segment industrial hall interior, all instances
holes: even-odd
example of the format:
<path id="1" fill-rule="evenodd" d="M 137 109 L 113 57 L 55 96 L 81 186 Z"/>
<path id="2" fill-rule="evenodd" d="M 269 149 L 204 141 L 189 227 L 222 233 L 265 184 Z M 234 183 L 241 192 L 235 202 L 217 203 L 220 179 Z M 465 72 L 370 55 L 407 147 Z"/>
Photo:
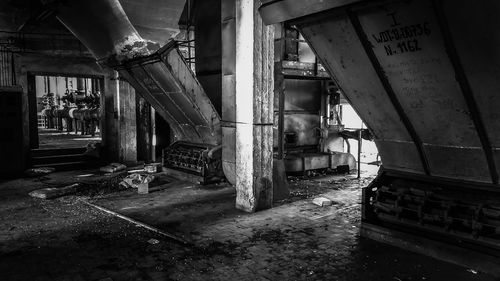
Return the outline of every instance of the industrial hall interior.
<path id="1" fill-rule="evenodd" d="M 19 0 L 0 0 L 0 281 L 236 280 L 241 281 L 321 280 L 370 281 L 462 280 L 493 281 L 500 278 L 500 0 Z"/>

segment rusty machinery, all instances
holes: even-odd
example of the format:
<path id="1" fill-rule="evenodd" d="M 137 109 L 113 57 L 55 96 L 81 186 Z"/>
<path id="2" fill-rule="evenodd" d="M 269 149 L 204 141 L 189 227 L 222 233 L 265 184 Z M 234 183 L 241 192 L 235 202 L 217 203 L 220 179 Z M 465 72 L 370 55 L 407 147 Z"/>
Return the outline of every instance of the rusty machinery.
<path id="1" fill-rule="evenodd" d="M 485 186 L 452 182 L 434 182 L 424 179 L 416 178 L 412 179 L 404 178 L 400 175 L 389 172 L 384 172 L 363 192 L 364 208 L 364 220 L 373 224 L 381 225 L 405 231 L 418 231 L 428 233 L 427 235 L 438 234 L 443 235 L 447 238 L 434 237 L 466 246 L 477 244 L 483 247 L 500 250 L 500 194 L 495 190 L 489 189 Z"/>
<path id="2" fill-rule="evenodd" d="M 71 5 L 63 5 L 57 1 L 45 1 L 58 11 L 58 18 L 77 38 L 83 42 L 100 64 L 114 69 L 120 74 L 113 78 L 116 83 L 122 83 L 115 80 L 126 80 L 151 106 L 169 125 L 172 142 L 179 141 L 185 141 L 182 145 L 173 146 L 167 152 L 167 160 L 169 153 L 176 161 L 166 161 L 173 167 L 184 166 L 183 171 L 189 170 L 191 174 L 199 174 L 200 170 L 192 167 L 198 165 L 193 158 L 200 159 L 201 152 L 207 149 L 200 149 L 196 144 L 203 143 L 208 150 L 212 146 L 219 146 L 222 142 L 221 118 L 215 107 L 178 49 L 177 43 L 173 40 L 169 40 L 164 46 L 158 49 L 160 44 L 144 39 L 135 28 L 127 16 L 119 1 L 113 0 L 87 2 L 71 1 Z M 114 11 L 102 17 L 102 11 Z M 188 142 L 192 144 L 190 148 L 186 148 Z M 184 160 L 184 165 L 179 165 Z"/>
<path id="3" fill-rule="evenodd" d="M 179 141 L 174 143 L 164 150 L 163 155 L 163 166 L 172 173 L 178 173 L 175 171 L 181 171 L 191 175 L 186 178 L 202 184 L 206 184 L 219 181 L 225 177 L 222 171 L 221 155 L 222 147 L 213 145 L 191 143 L 182 141 Z"/>
<path id="4" fill-rule="evenodd" d="M 334 1 L 306 0 L 298 2 L 291 0 L 263 0 L 259 11 L 266 23 L 291 22 L 300 31 L 372 133 L 384 166 L 375 181 L 363 191 L 362 235 L 394 244 L 427 254 L 438 252 L 459 263 L 471 264 L 472 260 L 456 256 L 467 248 L 477 250 L 482 257 L 500 257 L 500 232 L 499 151 L 500 145 L 498 108 L 500 104 L 498 70 L 498 49 L 494 45 L 500 38 L 495 29 L 499 24 L 500 2 L 489 0 L 475 2 L 460 0 L 365 1 L 361 0 Z M 484 259 L 479 259 L 473 265 L 486 270 L 499 271 Z"/>
<path id="5" fill-rule="evenodd" d="M 277 84 L 278 102 L 275 103 L 275 121 L 278 125 L 274 135 L 275 150 L 277 158 L 284 159 L 286 173 L 306 173 L 312 170 L 325 169 L 335 169 L 339 171 L 348 171 L 354 169 L 356 161 L 352 155 L 344 152 L 344 140 L 348 140 L 347 135 L 341 135 L 344 130 L 341 119 L 342 113 L 342 106 L 347 104 L 341 97 L 339 89 L 319 62 L 309 46 L 296 28 L 287 24 L 281 24 L 276 33 L 282 36 L 275 45 L 276 53 L 280 56 L 280 60 L 275 66 L 275 77 Z"/>
<path id="6" fill-rule="evenodd" d="M 50 93 L 44 96 L 42 103 L 45 107 L 41 112 L 41 114 L 45 120 L 45 128 L 55 128 L 62 132 L 66 127 L 67 133 L 75 129 L 75 134 L 79 132 L 83 135 L 86 134 L 94 136 L 99 125 L 100 119 L 100 115 L 99 102 L 100 96 L 96 93 L 90 95 L 86 95 L 82 92 L 71 92 L 56 100 L 53 93 Z"/>
<path id="7" fill-rule="evenodd" d="M 221 133 L 220 128 L 220 118 L 195 76 L 183 58 L 175 41 L 170 41 L 167 45 L 151 55 L 129 60 L 117 67 L 121 75 L 148 99 L 157 112 L 168 122 L 173 133 L 173 143 L 163 151 L 163 167 L 168 173 L 184 179 L 199 183 L 206 184 L 224 179 L 224 174 L 222 168 L 222 148 L 220 144 Z"/>

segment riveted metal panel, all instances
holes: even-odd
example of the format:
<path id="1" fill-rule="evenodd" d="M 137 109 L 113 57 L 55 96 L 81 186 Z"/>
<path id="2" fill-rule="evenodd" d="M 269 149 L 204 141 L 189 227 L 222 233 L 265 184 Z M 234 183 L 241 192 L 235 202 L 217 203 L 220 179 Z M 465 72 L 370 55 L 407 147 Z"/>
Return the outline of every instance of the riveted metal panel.
<path id="1" fill-rule="evenodd" d="M 381 66 L 404 111 L 426 148 L 424 151 L 427 156 L 431 174 L 446 177 L 457 177 L 481 181 L 490 180 L 488 167 L 478 134 L 460 85 L 456 78 L 456 71 L 447 51 L 440 25 L 432 1 L 410 1 L 403 3 L 397 3 L 367 8 L 357 11 L 362 26 Z M 476 168 L 472 169 L 464 168 L 464 163 L 471 163 Z M 452 146 L 464 147 L 464 150 L 451 149 Z"/>
<path id="2" fill-rule="evenodd" d="M 345 13 L 333 14 L 315 21 L 298 25 L 301 31 L 332 76 L 338 83 L 347 98 L 378 140 L 383 140 L 387 143 L 398 143 L 392 150 L 383 145 L 382 149 L 400 155 L 411 156 L 405 159 L 399 159 L 395 157 L 388 157 L 384 159 L 384 165 L 391 167 L 401 167 L 402 163 L 406 163 L 405 170 L 417 173 L 423 173 L 423 167 L 419 157 L 412 157 L 416 148 L 409 134 L 387 94 L 356 33 L 350 21 Z M 411 154 L 398 150 L 402 148 Z M 408 143 L 401 147 L 400 143 Z"/>
<path id="3" fill-rule="evenodd" d="M 342 6 L 315 11 L 304 10 L 299 19 L 292 21 L 299 29 L 334 79 L 338 82 L 346 97 L 374 134 L 385 168 L 423 174 L 422 166 L 427 167 L 428 175 L 442 178 L 454 178 L 478 182 L 497 183 L 500 140 L 500 126 L 498 109 L 500 105 L 500 97 L 496 93 L 500 91 L 500 37 L 494 28 L 500 26 L 498 15 L 500 4 L 494 1 L 475 3 L 468 1 L 434 0 L 415 1 L 364 1 L 360 3 L 346 3 Z M 265 8 L 270 16 L 273 6 L 277 11 L 284 7 L 269 2 Z M 277 21 L 285 11 L 275 12 Z"/>
<path id="4" fill-rule="evenodd" d="M 442 8 L 445 14 L 453 41 L 476 102 L 489 139 L 492 147 L 495 151 L 494 156 L 498 173 L 500 173 L 499 165 L 500 161 L 498 154 L 500 147 L 500 96 L 500 34 L 497 30 L 500 25 L 500 2 L 492 0 L 486 1 L 455 1 L 447 0 L 442 2 Z"/>

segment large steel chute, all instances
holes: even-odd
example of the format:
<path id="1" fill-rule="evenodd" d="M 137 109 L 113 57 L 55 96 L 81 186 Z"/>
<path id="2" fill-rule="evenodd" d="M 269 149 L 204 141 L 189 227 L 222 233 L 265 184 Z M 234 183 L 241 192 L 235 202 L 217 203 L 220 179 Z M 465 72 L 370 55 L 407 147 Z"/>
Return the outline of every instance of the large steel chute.
<path id="1" fill-rule="evenodd" d="M 498 109 L 500 105 L 500 36 L 496 30 L 500 25 L 498 1 L 415 0 L 411 1 L 331 1 L 309 0 L 299 3 L 289 0 L 268 0 L 260 7 L 261 15 L 268 24 L 287 20 L 298 28 L 373 134 L 383 163 L 382 173 L 365 191 L 363 198 L 363 217 L 366 224 L 382 225 L 406 231 L 426 232 L 447 237 L 461 245 L 484 245 L 500 250 L 500 190 L 498 185 L 500 136 L 500 117 Z"/>

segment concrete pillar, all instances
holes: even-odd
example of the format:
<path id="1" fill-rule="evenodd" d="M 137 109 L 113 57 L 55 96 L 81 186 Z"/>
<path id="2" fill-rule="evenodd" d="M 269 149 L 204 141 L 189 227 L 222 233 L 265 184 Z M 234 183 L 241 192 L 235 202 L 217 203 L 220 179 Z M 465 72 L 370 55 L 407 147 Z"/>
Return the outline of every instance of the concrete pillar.
<path id="1" fill-rule="evenodd" d="M 105 156 L 108 161 L 119 161 L 119 145 L 118 130 L 119 132 L 118 123 L 118 106 L 117 108 L 119 86 L 118 75 L 117 71 L 110 71 L 110 75 L 105 78 L 104 83 L 104 89 L 101 100 L 102 101 L 101 108 L 103 114 L 101 120 L 101 129 L 102 141 L 105 148 Z"/>
<path id="2" fill-rule="evenodd" d="M 137 163 L 137 134 L 136 111 L 136 97 L 135 90 L 128 82 L 119 80 L 118 73 L 115 71 L 106 79 L 104 87 L 104 104 L 102 105 L 104 112 L 104 118 L 102 126 L 102 136 L 106 151 L 106 159 L 111 162 L 133 163 Z"/>
<path id="3" fill-rule="evenodd" d="M 149 103 L 143 98 L 139 95 L 136 95 L 136 116 L 137 138 L 137 160 L 144 161 L 148 163 L 152 160 L 152 134 L 151 127 L 152 129 L 151 107 Z"/>
<path id="4" fill-rule="evenodd" d="M 225 176 L 231 184 L 236 185 L 236 133 L 236 103 L 235 99 L 236 83 L 236 58 L 235 54 L 236 50 L 236 35 L 235 31 L 236 21 L 235 17 L 236 15 L 235 0 L 221 0 L 221 10 L 222 62 L 222 121 L 221 125 L 222 129 L 222 163 Z"/>
<path id="5" fill-rule="evenodd" d="M 119 114 L 118 118 L 119 122 L 119 130 L 118 132 L 120 149 L 119 150 L 119 160 L 123 163 L 131 164 L 137 162 L 137 133 L 136 110 L 136 95 L 135 90 L 127 81 L 119 80 L 118 104 Z"/>
<path id="6" fill-rule="evenodd" d="M 223 93 L 223 134 L 226 148 L 234 143 L 230 135 L 234 131 L 235 182 L 237 194 L 236 207 L 247 212 L 251 212 L 272 207 L 273 197 L 273 182 L 272 178 L 273 170 L 273 93 L 274 89 L 273 72 L 273 44 L 274 34 L 273 27 L 268 27 L 263 24 L 257 9 L 261 1 L 251 0 L 238 0 L 234 1 L 224 1 L 222 17 L 223 25 L 223 40 L 233 40 L 228 33 L 234 32 L 234 53 L 227 49 L 232 43 L 223 41 L 223 77 L 223 90 L 235 89 L 228 93 Z M 235 55 L 234 68 L 224 66 L 227 56 Z M 226 99 L 232 93 L 233 98 Z"/>

